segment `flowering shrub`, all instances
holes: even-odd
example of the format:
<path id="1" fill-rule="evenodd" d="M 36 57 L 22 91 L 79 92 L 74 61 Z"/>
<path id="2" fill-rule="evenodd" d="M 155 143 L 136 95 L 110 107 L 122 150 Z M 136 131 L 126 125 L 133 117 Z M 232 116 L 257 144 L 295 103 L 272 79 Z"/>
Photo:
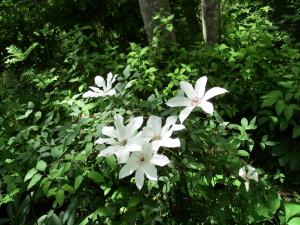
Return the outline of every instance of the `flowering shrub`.
<path id="1" fill-rule="evenodd" d="M 158 153 L 160 147 L 175 148 L 180 146 L 180 140 L 177 138 L 171 138 L 173 131 L 178 131 L 186 128 L 182 124 L 196 106 L 200 107 L 208 114 L 213 115 L 213 105 L 208 100 L 220 94 L 228 92 L 226 89 L 218 87 L 211 88 L 205 94 L 205 88 L 207 81 L 207 77 L 205 76 L 198 79 L 194 89 L 190 83 L 183 81 L 180 82 L 180 86 L 184 92 L 188 97 L 176 96 L 165 103 L 170 107 L 183 106 L 187 107 L 180 112 L 179 117 L 181 124 L 176 124 L 177 117 L 173 116 L 168 117 L 164 126 L 162 128 L 162 120 L 159 116 L 150 115 L 145 127 L 139 131 L 143 123 L 143 116 L 131 118 L 128 124 L 124 126 L 124 118 L 118 114 L 114 116 L 114 123 L 115 127 L 109 126 L 102 127 L 102 134 L 109 138 L 98 138 L 94 143 L 99 145 L 104 144 L 110 145 L 97 154 L 100 157 L 107 157 L 114 154 L 117 158 L 119 164 L 125 164 L 119 172 L 120 179 L 130 175 L 135 171 L 135 178 L 136 186 L 141 189 L 144 183 L 144 173 L 149 180 L 157 181 L 157 171 L 154 165 L 164 166 L 171 162 L 166 156 Z M 104 79 L 100 76 L 95 76 L 95 82 L 98 87 L 103 87 L 103 91 L 93 87 L 89 87 L 96 92 L 89 91 L 84 93 L 83 97 L 99 97 L 110 96 L 116 94 L 115 90 L 110 88 L 116 77 L 110 72 L 107 77 L 107 86 L 105 86 Z M 239 176 L 245 180 L 245 186 L 247 191 L 249 191 L 249 185 L 251 178 L 258 182 L 258 174 L 254 168 L 249 165 L 241 167 L 239 171 Z"/>

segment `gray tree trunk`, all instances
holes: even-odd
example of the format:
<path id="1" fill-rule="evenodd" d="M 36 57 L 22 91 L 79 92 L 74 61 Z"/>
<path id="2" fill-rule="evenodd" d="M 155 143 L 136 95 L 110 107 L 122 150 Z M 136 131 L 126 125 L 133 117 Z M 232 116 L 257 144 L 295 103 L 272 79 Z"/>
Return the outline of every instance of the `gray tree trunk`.
<path id="1" fill-rule="evenodd" d="M 143 20 L 149 43 L 151 43 L 153 38 L 153 35 L 155 27 L 160 26 L 159 20 L 154 20 L 153 17 L 157 15 L 160 11 L 162 8 L 163 16 L 169 16 L 170 14 L 170 9 L 169 0 L 139 0 L 139 4 Z M 164 28 L 164 30 L 160 32 L 160 37 L 162 41 L 175 42 L 175 39 L 176 40 L 174 31 L 170 32 Z"/>
<path id="2" fill-rule="evenodd" d="M 215 44 L 219 43 L 220 39 L 220 4 L 219 0 L 201 0 L 202 19 L 203 35 L 204 41 L 208 44 Z"/>

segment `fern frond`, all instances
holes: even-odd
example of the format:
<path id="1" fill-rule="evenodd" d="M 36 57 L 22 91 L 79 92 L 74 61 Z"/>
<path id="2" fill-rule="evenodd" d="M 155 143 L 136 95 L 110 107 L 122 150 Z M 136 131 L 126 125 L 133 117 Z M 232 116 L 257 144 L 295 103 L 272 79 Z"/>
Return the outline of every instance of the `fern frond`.
<path id="1" fill-rule="evenodd" d="M 6 48 L 8 55 L 8 56 L 4 58 L 6 59 L 5 64 L 13 64 L 20 61 L 24 61 L 29 55 L 34 48 L 39 44 L 35 42 L 24 52 L 18 47 L 14 45 L 10 45 L 10 46 Z"/>

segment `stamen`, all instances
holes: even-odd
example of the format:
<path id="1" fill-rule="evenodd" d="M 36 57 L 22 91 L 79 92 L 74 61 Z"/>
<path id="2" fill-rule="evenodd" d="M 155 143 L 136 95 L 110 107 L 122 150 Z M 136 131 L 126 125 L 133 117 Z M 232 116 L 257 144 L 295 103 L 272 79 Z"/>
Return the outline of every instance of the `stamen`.
<path id="1" fill-rule="evenodd" d="M 197 98 L 199 97 L 194 97 L 192 100 L 191 105 L 194 106 L 195 106 L 201 103 L 201 99 Z"/>

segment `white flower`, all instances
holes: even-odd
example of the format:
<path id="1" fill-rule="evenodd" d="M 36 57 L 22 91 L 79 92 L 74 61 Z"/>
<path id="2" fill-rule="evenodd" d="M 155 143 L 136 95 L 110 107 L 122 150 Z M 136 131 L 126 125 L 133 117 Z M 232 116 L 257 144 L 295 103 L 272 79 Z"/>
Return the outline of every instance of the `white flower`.
<path id="1" fill-rule="evenodd" d="M 239 176 L 243 178 L 245 181 L 245 186 L 247 192 L 249 190 L 249 186 L 250 182 L 251 179 L 256 181 L 257 183 L 258 181 L 258 174 L 256 170 L 256 169 L 249 165 L 247 165 L 245 166 L 241 168 L 240 168 L 239 172 Z"/>
<path id="2" fill-rule="evenodd" d="M 152 180 L 157 181 L 157 170 L 155 166 L 155 165 L 160 166 L 164 166 L 170 162 L 170 161 L 166 156 L 159 154 L 155 150 L 151 148 L 151 144 L 147 143 L 149 144 L 144 144 L 142 148 L 142 151 L 137 152 L 133 152 L 130 156 L 124 167 L 120 170 L 119 175 L 120 179 L 130 175 L 135 171 L 135 178 L 136 186 L 140 189 L 142 188 L 144 181 L 144 173 L 148 179 Z"/>
<path id="3" fill-rule="evenodd" d="M 161 118 L 157 116 L 151 115 L 148 120 L 147 122 L 147 126 L 143 128 L 143 132 L 144 136 L 149 137 L 152 141 L 153 148 L 154 150 L 158 150 L 160 146 L 169 147 L 171 148 L 176 147 L 180 147 L 180 142 L 179 138 L 175 138 L 175 139 L 171 138 L 172 132 L 175 131 L 181 130 L 185 128 L 183 125 L 176 124 L 177 119 L 175 116 L 171 116 L 166 119 L 166 123 L 162 128 L 162 120 Z"/>
<path id="4" fill-rule="evenodd" d="M 188 97 L 182 97 L 178 96 L 174 97 L 169 100 L 168 100 L 166 104 L 171 107 L 178 107 L 183 106 L 187 107 L 183 109 L 180 113 L 179 118 L 181 123 L 185 122 L 184 121 L 196 106 L 200 107 L 207 113 L 212 115 L 213 113 L 213 107 L 212 103 L 206 101 L 218 95 L 228 92 L 226 89 L 218 87 L 214 87 L 205 92 L 205 87 L 207 82 L 207 78 L 208 77 L 204 76 L 197 80 L 195 87 L 195 90 L 193 87 L 190 83 L 183 81 L 180 82 L 180 86 L 187 96 Z"/>
<path id="5" fill-rule="evenodd" d="M 105 149 L 100 152 L 101 153 L 97 156 L 101 156 L 105 157 L 114 154 L 116 155 L 119 163 L 125 163 L 127 160 L 131 152 L 137 151 L 141 151 L 142 145 L 148 140 L 144 137 L 143 137 L 141 132 L 138 133 L 138 130 L 141 126 L 143 122 L 143 116 L 132 118 L 126 126 L 124 126 L 124 118 L 120 115 L 116 115 L 114 118 L 114 123 L 115 127 L 107 126 L 103 127 L 102 132 L 103 135 L 108 136 L 108 138 L 98 138 L 94 144 L 101 144 L 105 143 L 111 145 Z"/>
<path id="6" fill-rule="evenodd" d="M 113 75 L 110 71 L 107 76 L 107 79 L 106 84 L 104 78 L 101 76 L 96 76 L 95 79 L 95 83 L 97 87 L 90 86 L 89 88 L 92 90 L 86 92 L 83 94 L 83 98 L 93 97 L 97 97 L 110 96 L 115 95 L 116 91 L 112 88 L 112 84 L 115 82 L 117 75 Z M 102 90 L 100 89 L 98 88 L 102 88 Z"/>

